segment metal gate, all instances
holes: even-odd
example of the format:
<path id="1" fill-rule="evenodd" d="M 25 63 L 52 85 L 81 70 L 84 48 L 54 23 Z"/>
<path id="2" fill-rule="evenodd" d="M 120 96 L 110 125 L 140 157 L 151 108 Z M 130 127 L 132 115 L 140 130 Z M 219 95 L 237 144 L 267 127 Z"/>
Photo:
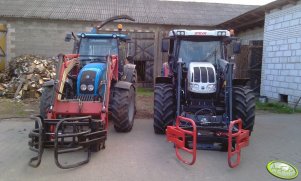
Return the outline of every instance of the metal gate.
<path id="1" fill-rule="evenodd" d="M 0 24 L 0 71 L 4 70 L 5 69 L 6 53 L 6 36 L 7 30 L 6 25 L 2 24 Z"/>
<path id="2" fill-rule="evenodd" d="M 138 83 L 141 83 L 143 87 L 144 86 L 148 86 L 148 84 L 152 84 L 153 82 L 153 78 L 154 58 L 154 52 L 155 34 L 150 32 L 131 32 L 129 34 L 132 40 L 131 47 L 130 46 L 131 53 L 135 62 L 138 76 Z"/>

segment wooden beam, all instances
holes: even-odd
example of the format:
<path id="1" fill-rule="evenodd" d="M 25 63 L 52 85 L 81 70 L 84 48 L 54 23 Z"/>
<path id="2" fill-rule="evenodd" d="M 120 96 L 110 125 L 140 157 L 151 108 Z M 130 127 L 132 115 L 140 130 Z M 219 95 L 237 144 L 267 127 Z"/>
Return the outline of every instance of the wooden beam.
<path id="1" fill-rule="evenodd" d="M 248 26 L 258 23 L 262 21 L 263 22 L 264 21 L 264 17 L 261 17 L 263 18 L 252 20 L 254 21 L 251 21 L 241 24 L 235 27 L 237 28 L 244 27 L 244 26 Z"/>
<path id="2" fill-rule="evenodd" d="M 297 0 L 287 0 L 288 3 L 294 5 L 296 5 L 297 4 Z"/>

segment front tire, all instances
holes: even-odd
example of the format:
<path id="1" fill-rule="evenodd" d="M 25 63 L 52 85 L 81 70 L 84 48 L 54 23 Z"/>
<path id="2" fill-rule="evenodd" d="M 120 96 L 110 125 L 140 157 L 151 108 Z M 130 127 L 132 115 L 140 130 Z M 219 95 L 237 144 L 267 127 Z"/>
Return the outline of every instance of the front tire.
<path id="1" fill-rule="evenodd" d="M 250 130 L 250 134 L 252 130 L 253 132 L 253 128 L 255 120 L 255 108 L 256 104 L 255 96 L 253 92 L 249 87 L 245 86 L 246 87 L 233 87 L 233 118 L 236 119 L 241 118 L 242 120 L 243 125 L 243 129 Z"/>
<path id="2" fill-rule="evenodd" d="M 155 85 L 154 96 L 154 125 L 153 123 L 154 128 L 154 132 L 157 134 L 165 134 L 165 129 L 166 131 L 167 126 L 172 125 L 175 117 L 175 112 L 176 108 L 175 103 L 175 99 L 173 85 L 171 84 L 157 84 Z"/>
<path id="3" fill-rule="evenodd" d="M 40 101 L 40 116 L 44 119 L 48 118 L 47 117 L 47 114 L 52 103 L 52 101 L 54 94 L 54 86 L 47 86 L 46 88 L 45 86 L 41 96 Z"/>
<path id="4" fill-rule="evenodd" d="M 129 90 L 117 88 L 114 88 L 113 93 L 111 105 L 112 119 L 114 123 L 114 127 L 117 132 L 130 132 L 132 129 L 134 123 L 135 109 L 135 98 L 136 94 L 133 85 Z"/>

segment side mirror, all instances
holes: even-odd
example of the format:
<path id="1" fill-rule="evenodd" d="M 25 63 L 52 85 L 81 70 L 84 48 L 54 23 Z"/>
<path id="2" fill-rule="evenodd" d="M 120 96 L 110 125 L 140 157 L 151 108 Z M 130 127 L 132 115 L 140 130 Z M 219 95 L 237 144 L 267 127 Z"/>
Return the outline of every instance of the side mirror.
<path id="1" fill-rule="evenodd" d="M 162 41 L 161 48 L 161 52 L 168 52 L 169 46 L 169 39 L 165 38 L 163 38 Z"/>
<path id="2" fill-rule="evenodd" d="M 70 42 L 72 38 L 72 34 L 71 33 L 67 33 L 65 37 L 65 42 Z"/>
<path id="3" fill-rule="evenodd" d="M 235 54 L 239 54 L 241 51 L 241 45 L 240 41 L 234 41 L 233 44 L 233 53 Z"/>

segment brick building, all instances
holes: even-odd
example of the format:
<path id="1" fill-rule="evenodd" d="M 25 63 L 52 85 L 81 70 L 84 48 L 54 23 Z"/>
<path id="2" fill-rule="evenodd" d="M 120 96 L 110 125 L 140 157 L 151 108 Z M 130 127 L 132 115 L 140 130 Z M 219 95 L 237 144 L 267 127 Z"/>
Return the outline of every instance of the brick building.
<path id="1" fill-rule="evenodd" d="M 238 64 L 242 66 L 241 71 L 245 70 L 243 76 L 249 77 L 253 83 L 253 87 L 261 96 L 265 96 L 271 100 L 286 102 L 290 104 L 296 104 L 301 96 L 301 11 L 301 1 L 297 0 L 278 0 L 263 6 L 259 7 L 221 24 L 218 26 L 223 28 L 232 27 L 238 31 L 238 36 L 242 39 L 243 49 L 245 52 L 239 56 Z"/>
<path id="2" fill-rule="evenodd" d="M 266 96 L 271 99 L 287 102 L 293 104 L 301 97 L 301 1 L 298 1 L 294 4 L 289 4 L 284 6 L 280 9 L 276 8 L 267 13 L 265 17 L 264 42 L 264 50 L 263 57 L 262 72 L 261 95 Z"/>

